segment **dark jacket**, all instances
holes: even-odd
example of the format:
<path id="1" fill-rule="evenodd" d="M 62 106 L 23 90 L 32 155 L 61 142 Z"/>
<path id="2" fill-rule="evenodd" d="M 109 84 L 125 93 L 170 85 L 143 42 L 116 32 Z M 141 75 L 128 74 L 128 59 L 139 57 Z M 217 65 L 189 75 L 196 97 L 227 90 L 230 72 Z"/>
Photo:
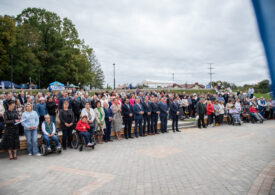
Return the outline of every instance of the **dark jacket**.
<path id="1" fill-rule="evenodd" d="M 159 105 L 155 103 L 151 102 L 150 101 L 150 105 L 152 113 L 153 114 L 157 114 L 157 113 L 159 110 Z"/>
<path id="2" fill-rule="evenodd" d="M 72 110 L 71 109 L 67 110 L 66 111 L 62 109 L 62 111 L 61 109 L 59 114 L 61 129 L 62 129 L 66 128 L 65 123 L 73 123 L 74 121 L 74 114 Z"/>
<path id="3" fill-rule="evenodd" d="M 55 115 L 56 113 L 57 106 L 55 102 L 51 101 L 53 102 L 46 102 L 46 107 L 48 111 L 48 114 L 51 115 Z"/>
<path id="4" fill-rule="evenodd" d="M 135 119 L 142 119 L 142 115 L 138 112 L 144 111 L 142 104 L 141 103 L 139 104 L 134 104 L 133 108 L 134 118 Z"/>
<path id="5" fill-rule="evenodd" d="M 128 103 L 129 107 L 125 104 L 123 104 L 122 107 L 122 116 L 125 118 L 130 118 L 129 114 L 132 113 L 133 115 L 133 107 L 129 104 Z"/>
<path id="6" fill-rule="evenodd" d="M 172 118 L 177 116 L 177 112 L 181 111 L 180 110 L 180 108 L 178 104 L 179 103 L 173 102 L 172 102 L 170 106 L 170 114 Z"/>
<path id="7" fill-rule="evenodd" d="M 109 117 L 113 117 L 113 113 L 111 109 L 109 108 L 105 109 L 107 108 L 104 108 L 105 116 L 105 121 L 106 125 L 109 125 L 113 122 L 109 121 Z"/>
<path id="8" fill-rule="evenodd" d="M 198 102 L 196 106 L 196 112 L 200 115 L 202 115 L 206 114 L 206 106 L 203 104 L 199 102 Z"/>
<path id="9" fill-rule="evenodd" d="M 149 111 L 151 113 L 152 113 L 152 109 L 149 102 L 148 101 L 148 105 L 144 102 L 143 101 L 142 105 L 144 109 L 144 115 L 147 116 Z"/>
<path id="10" fill-rule="evenodd" d="M 72 110 L 75 115 L 80 115 L 82 107 L 82 105 L 81 101 L 77 100 L 73 99 L 75 100 L 72 100 L 71 105 L 72 103 Z"/>
<path id="11" fill-rule="evenodd" d="M 160 116 L 164 116 L 167 115 L 168 107 L 168 105 L 166 103 L 160 102 L 159 105 L 160 112 Z"/>
<path id="12" fill-rule="evenodd" d="M 22 97 L 20 96 L 22 95 L 18 95 L 18 98 L 21 104 L 21 105 L 25 105 L 26 101 L 26 96 Z"/>

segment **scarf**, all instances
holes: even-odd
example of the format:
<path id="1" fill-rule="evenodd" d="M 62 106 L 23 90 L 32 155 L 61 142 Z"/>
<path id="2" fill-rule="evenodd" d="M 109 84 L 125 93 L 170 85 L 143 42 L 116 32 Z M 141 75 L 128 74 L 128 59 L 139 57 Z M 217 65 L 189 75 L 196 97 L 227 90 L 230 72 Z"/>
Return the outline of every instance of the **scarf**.
<path id="1" fill-rule="evenodd" d="M 53 126 L 51 121 L 49 125 L 46 121 L 45 123 L 45 127 L 46 131 L 48 134 L 52 134 L 53 130 Z"/>
<path id="2" fill-rule="evenodd" d="M 101 108 L 97 108 L 98 112 L 99 110 L 100 116 L 100 122 L 103 126 L 104 121 L 103 120 L 103 116 L 102 109 Z"/>

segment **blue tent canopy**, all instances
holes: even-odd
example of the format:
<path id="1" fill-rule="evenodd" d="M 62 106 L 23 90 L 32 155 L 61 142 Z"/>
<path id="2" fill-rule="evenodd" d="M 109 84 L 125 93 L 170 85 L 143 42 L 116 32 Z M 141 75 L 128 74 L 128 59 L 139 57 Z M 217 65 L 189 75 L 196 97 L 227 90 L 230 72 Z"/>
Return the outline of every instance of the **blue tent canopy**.
<path id="1" fill-rule="evenodd" d="M 57 81 L 55 81 L 51 83 L 48 85 L 53 86 L 63 86 L 64 88 L 64 84 L 61 83 Z"/>

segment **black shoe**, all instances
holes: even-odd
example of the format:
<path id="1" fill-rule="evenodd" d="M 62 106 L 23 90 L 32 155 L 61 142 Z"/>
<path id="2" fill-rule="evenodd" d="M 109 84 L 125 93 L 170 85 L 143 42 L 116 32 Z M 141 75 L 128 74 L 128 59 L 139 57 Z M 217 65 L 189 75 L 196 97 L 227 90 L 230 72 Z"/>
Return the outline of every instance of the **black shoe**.
<path id="1" fill-rule="evenodd" d="M 175 132 L 175 130 L 172 131 Z"/>
<path id="2" fill-rule="evenodd" d="M 182 132 L 180 130 L 176 130 L 178 132 Z"/>
<path id="3" fill-rule="evenodd" d="M 197 127 L 200 129 L 201 129 L 201 127 Z"/>
<path id="4" fill-rule="evenodd" d="M 128 137 L 125 137 L 125 139 L 128 139 Z"/>
<path id="5" fill-rule="evenodd" d="M 129 136 L 130 139 L 133 139 L 135 137 Z"/>
<path id="6" fill-rule="evenodd" d="M 207 128 L 205 125 L 203 128 Z"/>
<path id="7" fill-rule="evenodd" d="M 63 148 L 62 146 L 63 150 L 66 150 L 67 148 L 63 146 Z"/>

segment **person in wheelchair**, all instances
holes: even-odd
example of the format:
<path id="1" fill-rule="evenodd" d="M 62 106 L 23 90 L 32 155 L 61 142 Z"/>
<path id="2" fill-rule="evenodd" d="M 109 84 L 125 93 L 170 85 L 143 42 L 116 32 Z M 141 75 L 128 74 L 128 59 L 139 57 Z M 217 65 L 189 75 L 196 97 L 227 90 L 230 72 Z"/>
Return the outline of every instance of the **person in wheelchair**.
<path id="1" fill-rule="evenodd" d="M 253 104 L 251 104 L 249 108 L 249 111 L 252 117 L 254 117 L 256 120 L 261 122 L 262 124 L 264 120 L 264 117 L 259 113 L 258 112 Z"/>
<path id="2" fill-rule="evenodd" d="M 81 119 L 78 121 L 75 129 L 78 131 L 79 131 L 79 135 L 84 137 L 86 143 L 88 147 L 92 146 L 92 145 L 90 141 L 91 136 L 89 132 L 90 126 L 87 120 L 87 115 L 83 115 Z"/>
<path id="3" fill-rule="evenodd" d="M 57 150 L 61 149 L 61 147 L 59 143 L 58 138 L 55 134 L 56 132 L 56 128 L 54 124 L 50 119 L 50 114 L 49 116 L 48 114 L 44 116 L 45 120 L 42 124 L 42 127 L 41 125 L 43 135 L 42 136 L 43 140 L 45 141 L 48 148 L 48 151 L 51 151 L 52 149 L 50 145 L 50 140 L 54 141 L 56 146 Z"/>
<path id="4" fill-rule="evenodd" d="M 233 118 L 233 123 L 237 123 L 241 124 L 240 113 L 238 109 L 236 109 L 236 108 L 234 105 L 230 108 L 229 113 Z"/>

